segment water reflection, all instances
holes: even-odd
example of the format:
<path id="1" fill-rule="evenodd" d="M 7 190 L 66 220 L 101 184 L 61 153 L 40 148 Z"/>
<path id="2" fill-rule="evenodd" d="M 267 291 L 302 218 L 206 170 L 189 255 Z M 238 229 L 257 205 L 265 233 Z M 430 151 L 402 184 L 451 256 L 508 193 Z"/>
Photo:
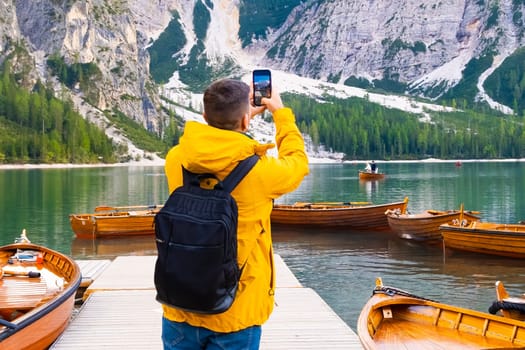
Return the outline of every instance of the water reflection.
<path id="1" fill-rule="evenodd" d="M 501 279 L 511 295 L 519 295 L 525 292 L 525 281 L 522 276 L 525 261 L 444 250 L 440 245 L 429 246 L 402 240 L 386 232 L 349 232 L 345 230 L 275 229 L 273 233 L 275 252 L 281 256 L 304 286 L 312 288 L 354 329 L 360 310 L 371 294 L 376 276 L 381 276 L 386 285 L 392 285 L 435 300 L 486 312 L 495 297 L 494 282 Z M 0 170 L 0 224 L 0 244 L 12 243 L 24 227 L 32 241 L 72 255 L 76 259 L 100 259 L 135 254 L 156 255 L 154 240 L 151 236 L 96 240 L 76 240 L 67 218 L 70 213 L 91 212 L 98 205 L 116 206 L 163 203 L 169 194 L 162 167 L 112 167 L 104 168 L 29 170 Z M 481 211 L 483 221 L 513 223 L 525 218 L 525 162 L 464 162 L 460 168 L 453 163 L 385 163 L 380 166 L 388 176 L 378 183 L 360 184 L 357 166 L 345 164 L 311 165 L 311 173 L 297 190 L 278 199 L 284 203 L 325 201 L 390 203 L 409 196 L 409 210 L 414 213 L 427 209 L 445 209 L 458 208 L 461 203 L 470 210 Z"/>
<path id="2" fill-rule="evenodd" d="M 522 294 L 525 290 L 525 285 L 522 276 L 524 262 L 519 260 L 444 250 L 441 245 L 429 245 L 403 240 L 388 232 L 350 232 L 342 230 L 305 230 L 297 231 L 280 229 L 273 232 L 276 253 L 281 254 L 288 265 L 304 286 L 310 287 L 317 291 L 351 327 L 355 327 L 360 310 L 371 294 L 376 277 L 381 276 L 385 284 L 404 289 L 421 296 L 454 305 L 471 308 L 485 312 L 495 299 L 494 282 L 501 279 L 511 294 Z"/>
<path id="3" fill-rule="evenodd" d="M 384 181 L 382 180 L 363 180 L 359 180 L 360 187 L 364 188 L 365 192 L 366 192 L 368 201 L 371 201 L 373 196 L 378 189 L 379 186 L 381 181 Z"/>
<path id="4" fill-rule="evenodd" d="M 118 256 L 139 255 L 157 255 L 154 237 L 150 235 L 148 236 L 138 236 L 122 237 L 95 239 L 84 239 L 74 238 L 71 245 L 71 254 L 77 259 L 113 259 Z"/>

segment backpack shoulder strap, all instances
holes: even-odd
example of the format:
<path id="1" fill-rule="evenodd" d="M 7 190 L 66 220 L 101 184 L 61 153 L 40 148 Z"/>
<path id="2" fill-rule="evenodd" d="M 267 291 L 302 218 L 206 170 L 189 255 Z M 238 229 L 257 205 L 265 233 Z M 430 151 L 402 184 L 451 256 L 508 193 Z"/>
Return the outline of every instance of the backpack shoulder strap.
<path id="1" fill-rule="evenodd" d="M 260 157 L 255 154 L 241 161 L 232 171 L 222 182 L 224 190 L 230 193 L 238 184 L 256 164 Z"/>
<path id="2" fill-rule="evenodd" d="M 182 165 L 183 181 L 183 185 L 188 186 L 192 183 L 192 181 L 196 176 L 195 174 L 189 171 L 185 168 Z"/>

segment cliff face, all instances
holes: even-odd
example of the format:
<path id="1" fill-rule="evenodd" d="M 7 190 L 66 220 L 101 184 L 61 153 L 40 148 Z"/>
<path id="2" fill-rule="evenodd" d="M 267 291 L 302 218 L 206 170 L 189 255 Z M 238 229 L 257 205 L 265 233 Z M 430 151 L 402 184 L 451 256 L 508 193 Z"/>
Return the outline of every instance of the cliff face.
<path id="1" fill-rule="evenodd" d="M 386 76 L 407 82 L 418 78 L 458 56 L 462 50 L 473 50 L 477 45 L 482 13 L 474 6 L 468 7 L 467 1 L 441 1 L 434 5 L 426 4 L 419 1 L 386 2 L 382 1 L 335 1 L 316 5 L 296 13 L 287 30 L 283 28 L 280 43 L 288 42 L 287 38 L 296 37 L 295 44 L 285 46 L 278 43 L 274 46 L 283 58 L 271 57 L 267 61 L 275 60 L 284 68 L 297 68 L 301 74 L 313 75 L 322 80 L 334 75 L 340 76 L 340 80 L 350 76 L 367 76 L 372 79 L 381 79 Z M 322 22 L 321 18 L 330 18 Z"/>
<path id="2" fill-rule="evenodd" d="M 51 76 L 46 67 L 46 59 L 53 54 L 61 55 L 67 64 L 82 63 L 95 63 L 100 72 L 102 78 L 94 82 L 95 86 L 91 88 L 90 101 L 98 111 L 117 109 L 151 129 L 155 129 L 158 122 L 158 113 L 156 107 L 158 100 L 157 94 L 149 77 L 149 56 L 145 50 L 148 38 L 139 31 L 133 14 L 125 1 L 56 1 L 46 0 L 38 1 L 28 0 L 26 1 L 4 1 L 1 11 L 2 18 L 6 19 L 1 25 L 2 39 L 25 46 L 34 61 L 34 79 L 40 78 L 46 81 L 55 81 L 57 89 L 62 89 Z M 5 57 L 14 48 L 9 45 L 2 45 L 3 50 L 0 54 Z M 87 92 L 75 90 L 71 94 L 81 97 Z"/>
<path id="3" fill-rule="evenodd" d="M 414 0 L 386 2 L 382 1 L 355 1 L 335 0 L 331 1 L 305 2 L 291 13 L 285 24 L 268 35 L 267 40 L 254 45 L 265 44 L 268 51 L 263 61 L 267 65 L 318 79 L 342 83 L 350 77 L 361 77 L 370 80 L 388 79 L 407 84 L 413 89 L 423 90 L 444 81 L 449 87 L 461 79 L 461 71 L 470 60 L 491 50 L 505 55 L 524 45 L 523 4 L 510 0 L 492 1 L 448 0 L 432 3 Z"/>
<path id="4" fill-rule="evenodd" d="M 443 0 L 436 3 L 415 0 L 383 1 L 341 0 L 277 1 L 206 0 L 0 0 L 0 61 L 15 52 L 15 47 L 22 46 L 27 50 L 29 59 L 14 58 L 17 67 L 26 71 L 28 84 L 39 79 L 54 83 L 57 90 L 64 93 L 64 87 L 47 71 L 46 60 L 50 55 L 59 54 L 68 63 L 95 63 L 102 75 L 87 92 L 77 89 L 67 90 L 82 112 L 96 114 L 100 111 L 117 109 L 151 130 L 158 130 L 163 120 L 159 96 L 163 91 L 150 78 L 150 56 L 148 49 L 165 31 L 171 21 L 175 21 L 184 37 L 184 46 L 171 53 L 177 60 L 178 67 L 190 66 L 186 74 L 192 74 L 192 59 L 219 73 L 227 61 L 241 72 L 260 65 L 306 77 L 342 84 L 350 79 L 387 80 L 402 83 L 413 93 L 424 94 L 437 85 L 443 90 L 461 80 L 461 71 L 470 60 L 488 52 L 495 52 L 499 61 L 524 44 L 524 2 L 509 0 Z M 166 86 L 184 88 L 176 68 L 173 75 L 165 78 Z M 90 93 L 87 107 L 85 96 Z"/>

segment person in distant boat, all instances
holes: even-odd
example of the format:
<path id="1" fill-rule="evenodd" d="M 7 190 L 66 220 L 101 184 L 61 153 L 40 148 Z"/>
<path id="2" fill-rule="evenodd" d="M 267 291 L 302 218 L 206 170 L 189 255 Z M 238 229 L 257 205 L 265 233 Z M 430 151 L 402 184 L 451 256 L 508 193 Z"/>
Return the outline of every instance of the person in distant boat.
<path id="1" fill-rule="evenodd" d="M 368 172 L 375 173 L 379 172 L 378 171 L 377 165 L 374 160 L 370 161 L 372 162 L 367 163 L 367 165 L 365 169 Z"/>
<path id="2" fill-rule="evenodd" d="M 262 107 L 253 106 L 252 90 L 247 83 L 231 79 L 222 79 L 213 83 L 205 90 L 203 98 L 204 111 L 203 116 L 207 124 L 193 121 L 186 122 L 185 129 L 179 143 L 168 152 L 165 163 L 165 171 L 170 193 L 183 184 L 182 166 L 193 173 L 212 173 L 223 179 L 242 160 L 256 153 L 261 157 L 253 168 L 232 192 L 238 206 L 238 264 L 242 269 L 239 285 L 232 305 L 228 310 L 217 314 L 199 314 L 163 304 L 162 339 L 165 350 L 180 349 L 205 349 L 252 350 L 259 349 L 262 325 L 269 317 L 274 307 L 275 279 L 270 217 L 274 199 L 297 188 L 309 171 L 303 138 L 296 124 L 292 109 L 284 107 L 279 93 L 273 90 L 270 98 L 261 98 Z M 246 134 L 251 118 L 267 109 L 272 115 L 275 125 L 278 157 L 266 155 L 267 150 L 276 146 L 272 144 L 261 144 Z"/>

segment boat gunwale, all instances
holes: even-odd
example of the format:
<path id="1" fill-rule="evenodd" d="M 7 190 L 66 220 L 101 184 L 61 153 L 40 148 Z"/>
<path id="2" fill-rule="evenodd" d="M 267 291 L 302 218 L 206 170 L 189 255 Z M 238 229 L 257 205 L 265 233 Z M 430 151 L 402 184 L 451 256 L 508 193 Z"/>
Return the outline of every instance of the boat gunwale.
<path id="1" fill-rule="evenodd" d="M 489 228 L 485 229 L 482 227 L 477 227 L 465 226 L 463 227 L 455 225 L 446 224 L 442 224 L 439 228 L 443 235 L 450 234 L 447 231 L 459 232 L 472 235 L 491 236 L 497 235 L 498 236 L 508 236 L 525 237 L 525 225 L 512 225 L 515 226 L 523 226 L 523 231 L 515 231 L 509 230 L 505 227 L 497 226 L 491 229 Z M 487 224 L 485 223 L 479 223 L 482 224 Z"/>
<path id="2" fill-rule="evenodd" d="M 121 219 L 142 218 L 146 218 L 153 217 L 158 213 L 144 213 L 146 214 L 141 214 L 133 215 L 135 214 L 117 215 L 108 216 L 102 215 L 93 215 L 94 220 L 108 220 Z"/>
<path id="3" fill-rule="evenodd" d="M 397 214 L 393 212 L 385 213 L 389 219 L 395 220 L 397 222 L 406 222 L 420 220 L 428 220 L 439 219 L 456 216 L 460 214 L 460 210 L 452 211 L 448 211 L 442 214 L 441 213 L 437 214 L 430 213 L 431 210 L 427 210 L 414 214 Z M 470 218 L 474 218 L 481 219 L 481 217 L 475 214 L 469 212 L 465 212 L 462 214 Z"/>
<path id="4" fill-rule="evenodd" d="M 328 211 L 349 211 L 363 209 L 380 209 L 386 207 L 405 204 L 405 201 L 401 201 L 399 202 L 394 202 L 382 204 L 367 204 L 359 205 L 361 204 L 335 205 L 318 205 L 322 207 L 312 207 L 308 205 L 281 204 L 274 204 L 273 209 L 271 210 L 286 211 L 301 211 L 308 212 L 317 211 L 321 212 Z M 314 201 L 310 205 L 316 205 Z"/>
<path id="5" fill-rule="evenodd" d="M 69 214 L 70 218 L 74 218 L 82 221 L 102 219 L 128 218 L 141 217 L 148 217 L 155 216 L 159 211 L 149 210 L 147 211 L 124 212 L 98 213 L 72 214 Z"/>

